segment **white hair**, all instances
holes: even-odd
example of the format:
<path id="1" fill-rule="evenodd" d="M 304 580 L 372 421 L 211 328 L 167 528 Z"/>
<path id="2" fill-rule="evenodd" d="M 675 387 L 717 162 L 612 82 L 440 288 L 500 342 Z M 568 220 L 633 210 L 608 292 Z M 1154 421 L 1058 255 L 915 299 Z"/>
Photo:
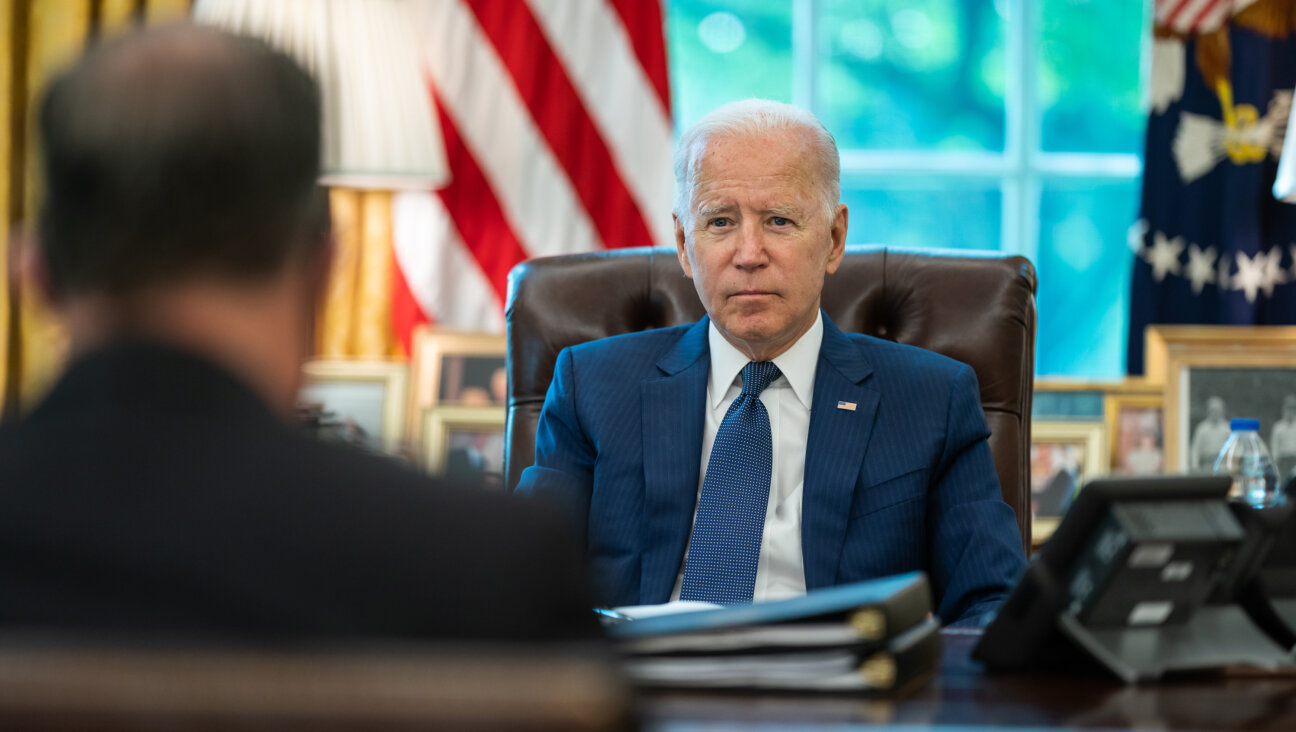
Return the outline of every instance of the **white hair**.
<path id="1" fill-rule="evenodd" d="M 713 139 L 723 137 L 756 136 L 778 131 L 802 131 L 810 134 L 825 215 L 830 223 L 840 200 L 840 160 L 834 137 L 811 112 L 795 106 L 770 100 L 752 98 L 726 104 L 710 112 L 683 133 L 674 155 L 674 172 L 676 191 L 674 212 L 682 221 L 687 220 L 697 176 L 707 145 Z"/>

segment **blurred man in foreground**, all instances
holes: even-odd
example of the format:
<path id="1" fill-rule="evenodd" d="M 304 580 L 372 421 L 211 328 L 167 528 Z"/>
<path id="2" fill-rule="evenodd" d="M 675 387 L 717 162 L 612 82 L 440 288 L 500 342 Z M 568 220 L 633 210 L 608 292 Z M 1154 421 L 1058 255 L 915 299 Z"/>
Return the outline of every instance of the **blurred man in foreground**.
<path id="1" fill-rule="evenodd" d="M 577 637 L 598 633 L 587 606 L 578 554 L 562 534 L 559 519 L 498 497 L 455 490 L 383 461 L 310 440 L 288 425 L 314 311 L 326 277 L 330 251 L 319 192 L 320 100 L 314 81 L 292 61 L 260 42 L 203 28 L 177 27 L 119 39 L 95 49 L 51 85 L 38 111 L 46 188 L 35 269 L 69 330 L 73 362 L 50 394 L 23 422 L 0 431 L 0 617 L 4 624 L 133 632 L 177 631 L 262 636 L 360 636 L 540 639 Z"/>
<path id="2" fill-rule="evenodd" d="M 583 531 L 601 602 L 617 604 L 661 603 L 673 598 L 735 604 L 791 596 L 815 588 L 923 569 L 931 578 L 936 611 L 944 621 L 969 620 L 997 606 L 1025 564 L 1013 510 L 1004 503 L 986 440 L 988 433 L 973 369 L 934 353 L 840 330 L 819 310 L 824 278 L 836 271 L 843 257 L 849 212 L 840 199 L 838 152 L 830 133 L 810 113 L 775 101 L 749 100 L 720 107 L 684 133 L 677 151 L 675 227 L 679 260 L 708 314 L 696 324 L 607 338 L 561 352 L 537 430 L 536 465 L 523 472 L 518 491 L 556 498 Z"/>

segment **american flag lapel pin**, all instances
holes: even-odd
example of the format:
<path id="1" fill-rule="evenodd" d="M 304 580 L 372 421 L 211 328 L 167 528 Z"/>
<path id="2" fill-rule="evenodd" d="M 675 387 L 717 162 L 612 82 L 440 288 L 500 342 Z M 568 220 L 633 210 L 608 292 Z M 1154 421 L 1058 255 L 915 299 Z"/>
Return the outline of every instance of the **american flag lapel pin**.
<path id="1" fill-rule="evenodd" d="M 837 408 L 841 410 L 851 411 L 855 411 L 857 407 L 856 403 L 852 402 L 844 401 L 839 401 L 837 404 Z"/>

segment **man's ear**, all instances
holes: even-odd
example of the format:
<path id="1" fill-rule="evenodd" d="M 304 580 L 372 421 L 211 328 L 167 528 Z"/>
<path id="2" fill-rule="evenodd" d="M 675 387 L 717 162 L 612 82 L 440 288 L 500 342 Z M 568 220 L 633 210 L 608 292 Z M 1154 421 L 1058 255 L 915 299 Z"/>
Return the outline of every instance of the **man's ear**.
<path id="1" fill-rule="evenodd" d="M 9 265 L 8 269 L 9 277 L 8 285 L 12 291 L 17 292 L 30 288 L 45 302 L 51 305 L 56 305 L 59 299 L 49 274 L 48 264 L 44 256 L 39 238 L 34 231 L 23 225 L 15 225 L 10 231 Z"/>
<path id="2" fill-rule="evenodd" d="M 826 268 L 826 274 L 833 274 L 838 268 L 844 256 L 844 246 L 847 234 L 849 213 L 846 204 L 838 204 L 835 210 L 830 229 L 830 250 Z"/>
<path id="3" fill-rule="evenodd" d="M 688 259 L 686 247 L 686 233 L 683 225 L 677 214 L 672 215 L 675 231 L 675 236 L 677 247 L 677 255 L 686 277 L 692 279 L 691 267 Z"/>

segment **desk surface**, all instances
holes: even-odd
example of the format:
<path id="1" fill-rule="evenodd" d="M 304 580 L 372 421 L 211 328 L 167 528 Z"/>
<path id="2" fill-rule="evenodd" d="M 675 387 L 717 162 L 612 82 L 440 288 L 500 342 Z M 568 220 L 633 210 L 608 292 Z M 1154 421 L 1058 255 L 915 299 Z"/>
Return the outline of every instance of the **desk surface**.
<path id="1" fill-rule="evenodd" d="M 652 693 L 642 706 L 647 730 L 666 732 L 714 729 L 785 729 L 822 728 L 843 729 L 880 724 L 950 730 L 991 727 L 1033 728 L 1146 729 L 1296 730 L 1296 677 L 1227 677 L 1203 675 L 1175 679 L 1154 685 L 1126 686 L 1108 677 L 987 674 L 968 657 L 979 636 L 972 633 L 944 630 L 941 670 L 927 683 L 889 700 L 832 696 L 723 695 L 700 693 Z"/>

